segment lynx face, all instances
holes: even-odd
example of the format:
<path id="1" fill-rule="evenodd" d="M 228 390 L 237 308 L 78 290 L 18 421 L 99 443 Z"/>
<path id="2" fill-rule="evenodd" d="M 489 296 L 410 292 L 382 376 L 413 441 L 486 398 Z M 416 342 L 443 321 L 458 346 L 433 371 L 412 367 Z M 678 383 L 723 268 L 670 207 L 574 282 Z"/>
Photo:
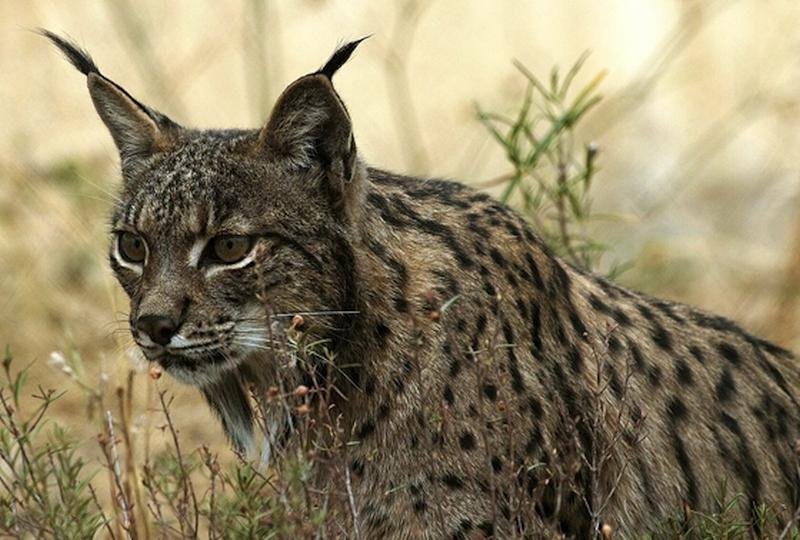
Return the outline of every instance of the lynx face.
<path id="1" fill-rule="evenodd" d="M 257 134 L 244 133 L 231 140 L 230 134 L 184 133 L 175 151 L 156 158 L 141 171 L 114 216 L 110 260 L 118 279 L 130 297 L 130 320 L 132 335 L 149 361 L 155 361 L 184 382 L 204 383 L 253 354 L 265 352 L 295 312 L 330 312 L 347 308 L 338 283 L 336 231 L 330 230 L 335 217 L 333 207 L 319 195 L 320 169 L 293 173 L 249 157 L 246 150 L 257 144 Z M 310 319 L 324 325 L 325 319 Z"/>
<path id="2" fill-rule="evenodd" d="M 110 248 L 110 261 L 118 279 L 130 297 L 130 324 L 134 339 L 149 360 L 158 362 L 177 377 L 189 381 L 210 377 L 218 370 L 234 366 L 249 354 L 267 349 L 270 340 L 266 306 L 267 296 L 278 299 L 290 279 L 287 271 L 292 267 L 302 269 L 311 262 L 286 249 L 279 240 L 287 235 L 286 226 L 279 217 L 282 209 L 275 203 L 267 205 L 254 202 L 275 200 L 274 195 L 239 162 L 243 159 L 229 149 L 230 141 L 218 140 L 204 134 L 191 134 L 173 152 L 153 159 L 149 166 L 140 171 L 111 221 L 114 234 Z M 283 303 L 292 303 L 284 294 Z"/>
<path id="3" fill-rule="evenodd" d="M 355 151 L 348 114 L 332 87 L 331 76 L 355 49 L 357 42 L 342 47 L 320 71 L 296 80 L 279 99 L 266 126 L 257 130 L 204 131 L 187 129 L 134 99 L 128 92 L 100 73 L 88 54 L 57 36 L 44 32 L 85 76 L 95 108 L 108 128 L 120 152 L 123 177 L 122 195 L 112 217 L 112 237 L 109 259 L 116 276 L 130 298 L 130 326 L 134 339 L 148 360 L 157 362 L 181 381 L 207 386 L 252 355 L 267 352 L 276 336 L 296 312 L 329 312 L 347 310 L 352 296 L 352 260 L 345 237 L 350 221 L 346 201 L 358 196 Z M 306 318 L 309 329 L 323 336 L 335 330 L 336 317 L 324 316 Z"/>

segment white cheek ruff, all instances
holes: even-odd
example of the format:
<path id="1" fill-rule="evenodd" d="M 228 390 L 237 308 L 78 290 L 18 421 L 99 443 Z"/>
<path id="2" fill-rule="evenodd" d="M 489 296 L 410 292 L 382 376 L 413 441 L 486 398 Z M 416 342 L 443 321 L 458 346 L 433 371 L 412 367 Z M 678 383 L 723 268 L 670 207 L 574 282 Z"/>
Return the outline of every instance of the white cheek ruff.
<path id="1" fill-rule="evenodd" d="M 124 260 L 119 251 L 119 240 L 115 239 L 114 246 L 113 255 L 117 263 L 121 266 L 134 272 L 138 275 L 141 275 L 143 271 L 143 264 L 132 263 Z M 147 258 L 147 247 L 145 247 L 146 251 L 145 262 Z"/>

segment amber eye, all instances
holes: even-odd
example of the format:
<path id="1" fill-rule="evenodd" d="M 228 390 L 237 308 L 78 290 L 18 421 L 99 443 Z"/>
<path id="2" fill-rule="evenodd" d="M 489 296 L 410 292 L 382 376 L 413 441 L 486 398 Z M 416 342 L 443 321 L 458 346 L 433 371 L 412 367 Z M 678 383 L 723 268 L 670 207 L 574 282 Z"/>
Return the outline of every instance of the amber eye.
<path id="1" fill-rule="evenodd" d="M 233 264 L 242 260 L 250 251 L 252 244 L 252 240 L 249 236 L 231 235 L 222 235 L 212 239 L 210 243 L 209 258 L 214 262 L 226 264 Z"/>
<path id="2" fill-rule="evenodd" d="M 122 232 L 118 237 L 118 251 L 123 260 L 132 263 L 141 263 L 145 260 L 147 249 L 144 241 L 139 235 L 129 232 Z"/>

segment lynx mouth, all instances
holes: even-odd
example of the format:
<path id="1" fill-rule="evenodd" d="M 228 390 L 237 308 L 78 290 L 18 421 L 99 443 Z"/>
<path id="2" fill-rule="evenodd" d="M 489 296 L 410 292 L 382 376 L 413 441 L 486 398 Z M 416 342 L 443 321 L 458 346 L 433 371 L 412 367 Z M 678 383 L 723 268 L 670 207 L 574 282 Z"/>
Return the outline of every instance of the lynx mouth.
<path id="1" fill-rule="evenodd" d="M 194 383 L 213 379 L 228 370 L 236 367 L 249 355 L 267 350 L 272 344 L 261 329 L 251 323 L 242 325 L 235 331 L 229 328 L 224 336 L 215 339 L 189 340 L 180 336 L 174 337 L 168 345 L 157 345 L 133 330 L 134 341 L 150 366 L 157 366 L 174 377 L 185 382 Z"/>
<path id="2" fill-rule="evenodd" d="M 174 368 L 178 368 L 183 370 L 196 371 L 207 367 L 220 365 L 232 359 L 230 355 L 225 355 L 218 351 L 205 354 L 201 356 L 194 356 L 192 357 L 179 355 L 172 353 L 165 353 L 159 357 L 153 360 L 163 367 L 167 371 Z"/>
<path id="3" fill-rule="evenodd" d="M 207 352 L 201 355 L 182 355 L 164 351 L 159 355 L 148 358 L 151 368 L 158 367 L 178 382 L 192 386 L 203 386 L 218 380 L 224 373 L 237 368 L 242 360 L 241 355 L 228 351 L 218 350 Z"/>

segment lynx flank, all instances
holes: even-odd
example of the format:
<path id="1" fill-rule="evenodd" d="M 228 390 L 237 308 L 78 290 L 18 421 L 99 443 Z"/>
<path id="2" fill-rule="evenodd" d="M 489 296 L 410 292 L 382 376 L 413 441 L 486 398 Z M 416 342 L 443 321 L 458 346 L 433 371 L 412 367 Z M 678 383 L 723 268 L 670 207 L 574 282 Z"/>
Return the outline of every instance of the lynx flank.
<path id="1" fill-rule="evenodd" d="M 147 358 L 176 378 L 199 388 L 237 449 L 252 453 L 258 444 L 253 425 L 266 415 L 263 460 L 291 443 L 298 412 L 289 407 L 253 406 L 269 392 L 319 387 L 320 379 L 336 387 L 325 408 L 344 428 L 350 508 L 336 509 L 349 531 L 369 537 L 462 537 L 536 535 L 547 530 L 581 538 L 608 529 L 628 537 L 695 512 L 715 512 L 721 486 L 726 486 L 750 531 L 761 535 L 789 519 L 799 502 L 794 443 L 798 436 L 800 374 L 791 353 L 748 334 L 726 319 L 628 290 L 573 267 L 553 255 L 522 218 L 488 196 L 453 182 L 404 177 L 366 166 L 358 155 L 347 111 L 331 80 L 360 42 L 343 45 L 320 70 L 295 80 L 280 96 L 265 127 L 252 130 L 199 130 L 186 128 L 141 103 L 101 73 L 88 54 L 58 36 L 43 32 L 85 76 L 94 105 L 119 149 L 122 173 L 121 195 L 113 213 L 110 264 L 130 299 L 130 331 Z M 292 331 L 328 344 L 333 364 L 320 362 L 310 374 L 305 363 L 282 365 L 273 352 L 295 313 Z M 333 484 L 334 473 L 318 465 L 316 480 Z M 774 518 L 767 523 L 757 515 L 768 507 Z M 307 415 L 321 414 L 312 397 Z"/>

